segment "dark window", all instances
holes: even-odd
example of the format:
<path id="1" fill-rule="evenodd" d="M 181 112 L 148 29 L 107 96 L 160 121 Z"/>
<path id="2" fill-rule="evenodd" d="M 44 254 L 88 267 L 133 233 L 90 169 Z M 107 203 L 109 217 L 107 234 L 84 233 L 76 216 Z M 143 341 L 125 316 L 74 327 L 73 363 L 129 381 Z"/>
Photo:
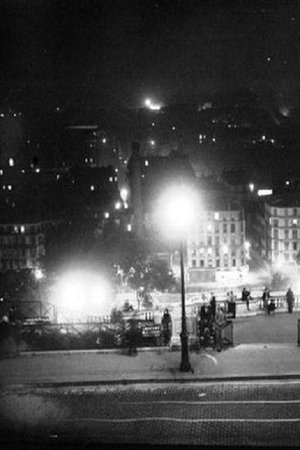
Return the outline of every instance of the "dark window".
<path id="1" fill-rule="evenodd" d="M 204 261 L 202 258 L 200 261 L 200 267 L 204 267 Z"/>
<path id="2" fill-rule="evenodd" d="M 227 224 L 225 223 L 223 223 L 223 233 L 226 233 L 227 231 Z"/>
<path id="3" fill-rule="evenodd" d="M 297 242 L 293 242 L 293 250 L 296 251 L 297 249 Z"/>
<path id="4" fill-rule="evenodd" d="M 298 233 L 297 229 L 293 229 L 292 232 L 293 239 L 297 239 L 298 237 Z"/>
<path id="5" fill-rule="evenodd" d="M 235 233 L 235 225 L 233 222 L 231 225 L 231 233 Z"/>

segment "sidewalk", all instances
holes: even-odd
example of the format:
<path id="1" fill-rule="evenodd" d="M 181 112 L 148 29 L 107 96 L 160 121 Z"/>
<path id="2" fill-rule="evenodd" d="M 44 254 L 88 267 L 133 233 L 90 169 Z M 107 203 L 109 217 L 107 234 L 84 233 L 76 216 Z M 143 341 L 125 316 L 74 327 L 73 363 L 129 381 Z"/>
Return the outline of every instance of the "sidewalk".
<path id="1" fill-rule="evenodd" d="M 31 387 L 46 387 L 70 385 L 125 384 L 163 382 L 184 382 L 244 380 L 300 378 L 300 348 L 294 344 L 243 344 L 225 350 L 219 353 L 210 349 L 199 352 L 190 352 L 190 361 L 195 373 L 183 373 L 179 371 L 181 352 L 177 351 L 170 352 L 166 349 L 139 351 L 138 355 L 132 357 L 120 352 L 106 353 L 95 350 L 89 351 L 70 351 L 23 354 L 16 358 L 0 360 L 0 389 Z"/>

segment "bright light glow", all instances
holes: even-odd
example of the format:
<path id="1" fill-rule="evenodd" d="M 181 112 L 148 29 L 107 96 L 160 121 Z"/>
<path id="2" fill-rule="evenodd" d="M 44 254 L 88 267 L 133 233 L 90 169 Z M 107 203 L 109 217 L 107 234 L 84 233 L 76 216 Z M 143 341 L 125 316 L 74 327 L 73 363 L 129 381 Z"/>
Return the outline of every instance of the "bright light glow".
<path id="1" fill-rule="evenodd" d="M 254 185 L 255 184 L 251 183 L 250 182 L 249 187 L 250 192 L 253 192 L 254 190 Z"/>
<path id="2" fill-rule="evenodd" d="M 104 216 L 107 220 L 110 216 L 109 212 L 105 212 L 104 215 Z"/>
<path id="3" fill-rule="evenodd" d="M 95 186 L 93 185 L 91 185 L 90 188 L 91 191 L 94 191 L 95 190 Z"/>
<path id="4" fill-rule="evenodd" d="M 150 143 L 152 146 L 155 146 L 155 141 L 153 140 L 151 140 Z"/>
<path id="5" fill-rule="evenodd" d="M 148 166 L 149 165 L 149 161 L 147 160 L 145 160 L 145 166 Z"/>
<path id="6" fill-rule="evenodd" d="M 121 208 L 121 201 L 120 203 L 119 201 L 115 203 L 115 208 L 116 210 L 120 210 Z"/>
<path id="7" fill-rule="evenodd" d="M 130 232 L 132 231 L 132 226 L 133 225 L 129 224 L 127 226 L 127 231 Z"/>
<path id="8" fill-rule="evenodd" d="M 23 225 L 21 225 L 20 229 L 21 233 L 25 233 L 25 226 Z"/>
<path id="9" fill-rule="evenodd" d="M 250 242 L 249 241 L 245 241 L 245 245 L 244 243 L 245 247 L 245 248 L 248 252 L 251 246 Z"/>
<path id="10" fill-rule="evenodd" d="M 103 138 L 102 141 L 103 144 L 106 144 L 107 143 L 107 139 L 105 138 Z"/>
<path id="11" fill-rule="evenodd" d="M 219 212 L 215 212 L 214 214 L 214 218 L 215 220 L 219 220 Z"/>
<path id="12" fill-rule="evenodd" d="M 42 270 L 37 268 L 34 273 L 36 279 L 39 280 L 43 278 L 44 278 L 44 274 L 43 274 Z"/>
<path id="13" fill-rule="evenodd" d="M 196 216 L 195 212 L 199 209 L 199 199 L 195 192 L 190 187 L 181 185 L 176 185 L 169 188 L 160 199 L 158 207 L 158 216 L 159 224 L 163 227 L 166 232 L 181 236 L 187 233 L 189 228 L 195 223 Z"/>
<path id="14" fill-rule="evenodd" d="M 13 158 L 9 158 L 9 166 L 12 167 L 14 166 L 14 159 Z"/>
<path id="15" fill-rule="evenodd" d="M 227 244 L 223 244 L 222 249 L 225 254 L 229 253 L 228 252 L 228 245 Z"/>
<path id="16" fill-rule="evenodd" d="M 290 181 L 288 180 L 284 183 L 288 186 L 290 185 Z"/>
<path id="17" fill-rule="evenodd" d="M 259 189 L 257 193 L 259 197 L 260 196 L 266 196 L 271 195 L 273 194 L 273 190 L 271 189 Z"/>
<path id="18" fill-rule="evenodd" d="M 150 98 L 146 98 L 144 103 L 147 108 L 151 110 L 154 110 L 159 111 L 161 109 L 161 105 L 153 103 L 151 99 Z"/>
<path id="19" fill-rule="evenodd" d="M 126 189 L 125 187 L 121 189 L 120 195 L 123 201 L 124 201 L 125 203 L 128 198 L 128 192 L 127 187 Z"/>
<path id="20" fill-rule="evenodd" d="M 99 315 L 109 313 L 111 308 L 111 293 L 110 288 L 106 281 L 96 273 L 81 271 L 78 270 L 73 272 L 65 273 L 56 284 L 53 301 L 57 308 L 59 315 L 65 318 L 69 316 L 74 317 L 74 316 L 81 317 L 91 315 Z"/>

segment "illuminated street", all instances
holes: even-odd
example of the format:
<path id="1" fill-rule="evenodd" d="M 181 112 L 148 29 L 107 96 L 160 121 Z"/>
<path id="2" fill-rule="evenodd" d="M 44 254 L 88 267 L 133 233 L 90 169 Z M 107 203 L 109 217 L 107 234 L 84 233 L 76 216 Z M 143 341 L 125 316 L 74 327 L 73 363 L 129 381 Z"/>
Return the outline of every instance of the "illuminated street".
<path id="1" fill-rule="evenodd" d="M 24 391 L 19 395 L 7 392 L 2 394 L 2 401 L 1 427 L 6 426 L 18 439 L 25 438 L 29 442 L 38 442 L 50 445 L 63 445 L 74 442 L 78 444 L 105 443 L 161 444 L 212 445 L 283 446 L 300 446 L 300 382 L 286 382 L 234 383 L 215 383 L 184 385 L 165 384 L 110 388 L 104 387 L 66 388 L 29 391 Z M 11 414 L 15 414 L 15 421 L 10 420 Z"/>

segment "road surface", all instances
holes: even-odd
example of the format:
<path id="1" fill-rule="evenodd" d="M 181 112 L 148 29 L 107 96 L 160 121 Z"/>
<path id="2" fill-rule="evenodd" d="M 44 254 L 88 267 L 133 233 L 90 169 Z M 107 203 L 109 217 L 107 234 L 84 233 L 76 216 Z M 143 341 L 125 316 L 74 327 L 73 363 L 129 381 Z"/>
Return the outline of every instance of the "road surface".
<path id="1" fill-rule="evenodd" d="M 32 448 L 36 448 L 33 443 L 65 446 L 71 443 L 84 446 L 93 443 L 105 443 L 116 444 L 120 443 L 145 444 L 232 446 L 238 445 L 245 446 L 300 447 L 300 381 L 203 383 L 197 383 L 186 385 L 171 384 L 141 385 L 110 387 L 78 387 L 25 390 L 18 392 L 10 390 L 1 392 L 0 429 L 0 436 L 10 436 L 17 448 L 18 439 L 23 437 L 32 441 Z"/>

